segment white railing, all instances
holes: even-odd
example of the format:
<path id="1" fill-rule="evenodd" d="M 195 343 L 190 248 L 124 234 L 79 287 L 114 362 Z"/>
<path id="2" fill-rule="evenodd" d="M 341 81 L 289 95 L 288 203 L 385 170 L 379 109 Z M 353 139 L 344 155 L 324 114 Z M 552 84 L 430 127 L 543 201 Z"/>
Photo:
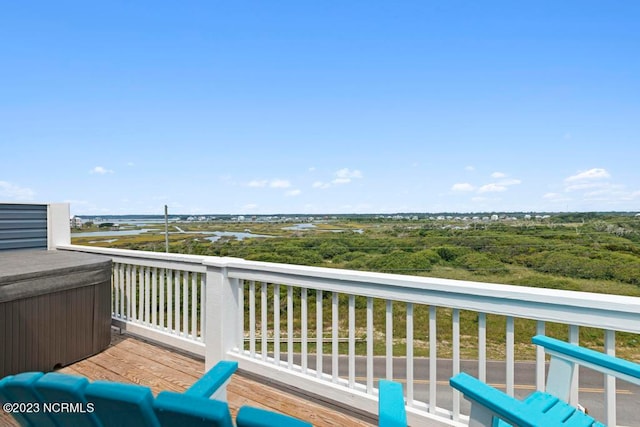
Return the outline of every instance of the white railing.
<path id="1" fill-rule="evenodd" d="M 206 268 L 202 263 L 204 258 L 186 255 L 155 253 L 151 252 L 59 245 L 58 249 L 69 249 L 102 254 L 110 256 L 113 262 L 111 307 L 112 311 L 112 324 L 134 334 L 170 345 L 201 356 L 205 356 L 205 286 Z"/>
<path id="2" fill-rule="evenodd" d="M 239 259 L 181 255 L 64 245 L 60 249 L 99 253 L 111 256 L 114 262 L 113 311 L 114 323 L 135 333 L 205 356 L 207 368 L 222 359 L 238 360 L 241 369 L 262 375 L 371 413 L 376 413 L 376 380 L 381 377 L 406 380 L 407 405 L 410 421 L 418 423 L 431 418 L 453 425 L 466 425 L 466 407 L 458 392 L 447 386 L 446 379 L 462 370 L 461 345 L 469 346 L 470 339 L 461 337 L 461 317 L 468 319 L 470 311 L 478 325 L 472 341 L 477 348 L 477 376 L 485 382 L 488 378 L 487 335 L 504 337 L 504 381 L 506 393 L 515 394 L 515 335 L 521 318 L 536 322 L 533 333 L 544 333 L 547 322 L 567 324 L 569 341 L 577 343 L 580 326 L 603 329 L 604 351 L 614 354 L 616 330 L 640 334 L 640 298 L 408 276 L 246 261 Z M 437 357 L 441 344 L 437 326 L 444 320 L 451 325 L 451 357 L 445 379 Z M 607 376 L 604 382 L 604 422 L 616 426 L 616 382 Z M 545 357 L 538 349 L 535 367 L 536 388 L 544 389 Z M 487 330 L 487 317 L 497 315 L 504 319 L 504 331 Z M 578 388 L 572 392 L 572 403 L 578 402 Z M 403 358 L 393 348 L 403 345 Z M 406 324 L 403 328 L 394 327 L 394 322 Z M 426 347 L 418 358 L 418 346 Z"/>

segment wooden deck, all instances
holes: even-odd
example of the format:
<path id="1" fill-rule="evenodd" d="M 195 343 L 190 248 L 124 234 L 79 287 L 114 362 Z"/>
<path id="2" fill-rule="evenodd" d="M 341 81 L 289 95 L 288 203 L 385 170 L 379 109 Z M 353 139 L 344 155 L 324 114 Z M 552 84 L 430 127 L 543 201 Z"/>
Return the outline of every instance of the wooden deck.
<path id="1" fill-rule="evenodd" d="M 201 377 L 204 371 L 204 361 L 200 359 L 126 335 L 122 335 L 114 329 L 112 333 L 111 347 L 99 354 L 61 369 L 60 372 L 85 376 L 91 380 L 107 380 L 140 384 L 150 387 L 155 394 L 163 390 L 183 391 Z M 361 414 L 354 414 L 323 401 L 317 396 L 306 396 L 281 386 L 267 379 L 253 377 L 238 371 L 233 377 L 227 388 L 229 406 L 234 419 L 240 406 L 249 405 L 284 413 L 310 422 L 317 426 L 368 426 L 377 425 L 376 420 Z M 12 418 L 0 411 L 0 426 L 16 426 Z"/>

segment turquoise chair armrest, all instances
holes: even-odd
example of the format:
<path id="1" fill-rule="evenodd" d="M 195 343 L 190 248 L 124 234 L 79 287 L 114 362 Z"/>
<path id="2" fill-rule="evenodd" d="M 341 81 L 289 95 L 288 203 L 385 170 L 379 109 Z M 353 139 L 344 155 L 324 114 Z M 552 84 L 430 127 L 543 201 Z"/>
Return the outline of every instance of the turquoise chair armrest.
<path id="1" fill-rule="evenodd" d="M 219 362 L 212 368 L 201 378 L 190 387 L 184 394 L 187 395 L 201 397 L 209 397 L 228 381 L 232 374 L 237 370 L 238 362 L 224 361 Z"/>
<path id="2" fill-rule="evenodd" d="M 379 427 L 407 427 L 407 422 L 405 404 L 402 386 L 400 383 L 386 380 L 379 380 L 379 400 L 378 404 L 379 410 Z"/>
<path id="3" fill-rule="evenodd" d="M 452 387 L 463 393 L 468 400 L 472 401 L 472 405 L 476 403 L 486 408 L 490 411 L 496 414 L 501 418 L 509 422 L 522 427 L 538 427 L 542 425 L 553 426 L 554 422 L 546 424 L 541 419 L 543 414 L 530 408 L 524 403 L 507 395 L 475 378 L 465 373 L 461 373 L 451 378 L 449 382 Z M 533 423 L 532 420 L 537 420 L 537 423 Z"/>
<path id="4" fill-rule="evenodd" d="M 248 406 L 243 406 L 240 409 L 236 418 L 237 427 L 312 427 L 312 424 L 292 417 Z"/>
<path id="5" fill-rule="evenodd" d="M 552 338 L 541 335 L 537 335 L 532 338 L 532 342 L 537 345 L 544 347 L 547 352 L 568 356 L 573 359 L 578 363 L 600 371 L 605 373 L 609 373 L 640 385 L 640 365 L 632 362 L 609 355 Z"/>

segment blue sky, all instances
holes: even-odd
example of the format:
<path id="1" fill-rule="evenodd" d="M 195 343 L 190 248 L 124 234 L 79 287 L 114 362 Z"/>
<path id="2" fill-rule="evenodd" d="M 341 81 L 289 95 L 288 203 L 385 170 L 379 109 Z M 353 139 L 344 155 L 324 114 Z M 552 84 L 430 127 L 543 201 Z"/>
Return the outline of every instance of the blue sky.
<path id="1" fill-rule="evenodd" d="M 166 203 L 172 213 L 343 213 L 640 210 L 640 3 L 633 1 L 331 1 L 108 1 L 4 2 L 0 7 L 0 202 L 70 202 L 73 214 L 162 213 Z"/>

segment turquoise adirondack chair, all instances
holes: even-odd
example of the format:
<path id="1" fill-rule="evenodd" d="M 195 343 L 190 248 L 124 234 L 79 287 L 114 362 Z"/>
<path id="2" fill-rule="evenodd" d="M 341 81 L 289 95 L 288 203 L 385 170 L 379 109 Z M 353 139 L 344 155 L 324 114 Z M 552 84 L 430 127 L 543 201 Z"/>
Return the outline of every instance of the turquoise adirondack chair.
<path id="1" fill-rule="evenodd" d="M 225 390 L 226 384 L 237 368 L 237 362 L 224 361 L 217 364 L 183 394 L 163 390 L 155 399 L 149 387 L 137 385 L 103 381 L 90 382 L 84 377 L 55 373 L 28 372 L 6 377 L 0 381 L 0 403 L 28 404 L 12 414 L 21 426 L 61 427 L 74 426 L 109 427 L 206 427 L 234 427 L 227 402 L 209 398 Z M 288 416 L 244 405 L 239 411 L 236 420 L 237 427 L 310 427 L 311 424 Z"/>
<path id="2" fill-rule="evenodd" d="M 573 374 L 577 364 L 640 385 L 640 365 L 608 355 L 544 336 L 539 335 L 532 338 L 533 343 L 543 347 L 547 353 L 552 356 L 549 369 L 546 390 L 534 392 L 522 401 L 513 398 L 467 374 L 461 373 L 450 379 L 451 386 L 463 393 L 466 399 L 472 403 L 469 425 L 473 427 L 488 426 L 506 426 L 510 425 L 532 427 L 581 427 L 604 426 L 588 415 L 567 403 L 572 386 Z"/>

